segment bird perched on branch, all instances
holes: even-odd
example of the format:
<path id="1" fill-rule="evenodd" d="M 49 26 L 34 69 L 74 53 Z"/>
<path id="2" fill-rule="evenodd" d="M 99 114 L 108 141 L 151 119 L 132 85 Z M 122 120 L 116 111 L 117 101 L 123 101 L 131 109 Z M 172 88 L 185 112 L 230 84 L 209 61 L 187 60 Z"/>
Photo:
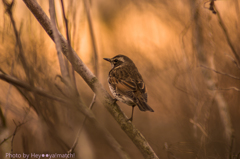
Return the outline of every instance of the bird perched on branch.
<path id="1" fill-rule="evenodd" d="M 105 58 L 103 59 L 111 63 L 112 68 L 109 73 L 108 80 L 109 87 L 111 92 L 115 98 L 115 101 L 119 101 L 131 106 L 132 106 L 132 113 L 131 118 L 129 118 L 130 122 L 131 120 L 132 122 L 133 118 L 134 107 L 137 105 L 140 110 L 143 111 L 147 111 L 154 112 L 152 108 L 147 104 L 147 93 L 145 85 L 141 75 L 140 74 L 137 68 L 131 59 L 126 56 L 122 55 L 118 55 L 112 58 Z"/>

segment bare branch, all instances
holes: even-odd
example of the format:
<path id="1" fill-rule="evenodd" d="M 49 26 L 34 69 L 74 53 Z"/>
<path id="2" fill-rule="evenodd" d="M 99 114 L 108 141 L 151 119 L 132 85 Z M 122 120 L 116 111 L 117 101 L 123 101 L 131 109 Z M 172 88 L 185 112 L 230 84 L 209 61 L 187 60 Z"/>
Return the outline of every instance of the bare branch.
<path id="1" fill-rule="evenodd" d="M 119 152 L 121 152 L 122 158 L 126 158 L 125 159 L 129 158 L 127 154 L 123 153 L 122 148 L 110 134 L 106 129 L 101 126 L 100 125 L 92 112 L 85 106 L 84 105 L 81 101 L 81 100 L 78 99 L 77 101 L 80 101 L 77 104 L 78 106 L 81 105 L 80 111 L 87 116 L 90 120 L 90 121 L 94 123 L 98 129 L 110 144 L 111 145 Z M 13 82 L 19 86 L 23 86 L 23 88 L 27 89 L 28 91 L 29 87 L 32 89 L 29 90 L 40 94 L 41 95 L 48 97 L 55 100 L 60 101 L 71 104 L 71 102 L 66 101 L 58 97 L 52 96 L 46 93 L 45 92 L 35 88 L 33 88 L 30 86 L 26 84 L 18 81 L 18 82 L 11 80 L 8 81 Z M 0 77 L 1 79 L 1 75 L 0 73 Z M 9 78 L 8 76 L 7 80 Z M 5 76 L 7 76 L 6 74 Z M 20 83 L 22 84 L 19 84 Z"/>
<path id="2" fill-rule="evenodd" d="M 233 57 L 227 54 L 225 55 L 230 58 L 233 63 L 235 64 L 238 69 L 240 69 L 240 67 L 236 61 Z"/>
<path id="3" fill-rule="evenodd" d="M 88 117 L 91 122 L 95 124 L 95 125 L 105 138 L 108 142 L 120 155 L 123 159 L 125 159 L 129 158 L 127 154 L 122 150 L 122 148 L 112 136 L 105 128 L 100 125 L 93 113 L 82 101 L 79 96 L 78 96 L 76 100 L 70 101 L 65 100 L 61 98 L 51 95 L 37 88 L 35 88 L 31 86 L 12 77 L 8 75 L 0 73 L 0 79 L 2 79 L 14 85 L 19 86 L 27 90 L 49 98 L 57 101 L 69 104 L 72 104 L 76 106 L 82 113 Z"/>
<path id="4" fill-rule="evenodd" d="M 6 141 L 12 137 L 11 144 L 11 154 L 13 154 L 13 144 L 14 138 L 18 130 L 21 126 L 27 122 L 26 119 L 27 116 L 30 110 L 29 108 L 25 115 L 21 123 L 19 121 L 19 124 L 15 124 L 17 123 L 13 120 L 13 121 L 15 125 L 16 126 L 14 131 L 13 134 L 8 137 L 1 142 L 0 145 L 4 143 Z M 12 155 L 10 158 L 12 159 Z"/>
<path id="5" fill-rule="evenodd" d="M 6 128 L 6 120 L 3 114 L 2 109 L 0 106 L 0 119 L 2 126 L 2 128 Z M 1 106 L 1 101 L 0 104 Z M 0 145 L 1 145 L 1 144 L 0 143 Z"/>
<path id="6" fill-rule="evenodd" d="M 202 126 L 198 123 L 197 123 L 192 119 L 190 119 L 190 122 L 198 127 L 205 136 L 208 137 L 208 136 L 206 132 Z"/>
<path id="7" fill-rule="evenodd" d="M 231 143 L 229 149 L 229 159 L 232 159 L 233 154 L 232 156 L 233 151 L 232 153 L 233 150 L 234 138 L 233 134 L 231 137 Z"/>
<path id="8" fill-rule="evenodd" d="M 31 92 L 36 93 L 45 97 L 47 97 L 54 100 L 66 103 L 66 101 L 58 97 L 52 95 L 38 88 L 36 88 L 27 84 L 28 83 L 25 83 L 13 77 L 6 74 L 0 73 L 0 79 L 1 79 L 16 86 L 22 87 L 23 88 L 29 91 L 33 91 Z"/>
<path id="9" fill-rule="evenodd" d="M 87 118 L 85 117 L 83 120 L 83 121 L 78 131 L 77 135 L 73 144 L 71 148 L 68 152 L 68 154 L 72 153 L 74 150 L 76 146 L 81 133 L 85 124 Z M 96 98 L 96 94 L 94 94 L 92 101 L 89 107 L 89 109 L 93 109 L 92 108 L 95 102 Z"/>
<path id="10" fill-rule="evenodd" d="M 61 87 L 56 84 L 54 84 L 55 86 L 62 94 L 63 95 L 66 97 L 68 97 L 61 88 Z"/>
<path id="11" fill-rule="evenodd" d="M 213 2 L 213 6 L 216 12 L 217 18 L 218 16 L 218 21 L 223 31 L 226 38 L 227 42 L 231 49 L 234 55 L 238 62 L 239 64 L 240 62 L 240 58 L 232 43 L 230 39 L 230 37 L 228 33 L 227 29 L 223 21 L 217 8 L 215 4 Z"/>
<path id="12" fill-rule="evenodd" d="M 64 58 L 62 54 L 61 44 L 61 40 L 60 40 L 58 32 L 57 33 L 56 21 L 55 16 L 56 18 L 55 9 L 54 2 L 53 0 L 49 0 L 49 10 L 50 14 L 53 33 L 53 35 L 57 52 L 58 57 L 59 61 L 60 68 L 63 78 L 67 79 L 69 76 L 69 74 L 67 68 L 66 69 Z"/>
<path id="13" fill-rule="evenodd" d="M 63 0 L 61 0 L 61 3 L 63 15 L 65 23 L 66 30 L 66 34 L 68 45 L 67 44 L 68 48 L 68 49 L 70 52 L 70 59 L 71 57 L 73 61 L 73 56 L 71 55 L 73 55 L 71 47 L 71 43 L 69 35 L 68 22 L 68 21 L 65 14 L 65 10 L 63 2 Z M 78 96 L 78 93 L 76 83 L 75 74 L 73 66 L 72 67 L 71 69 L 72 73 L 72 77 L 74 89 L 75 92 Z"/>
<path id="14" fill-rule="evenodd" d="M 98 54 L 97 52 L 95 39 L 92 23 L 90 12 L 88 4 L 89 3 L 85 1 L 87 0 L 83 0 L 84 6 L 85 6 L 85 10 L 87 15 L 87 18 L 89 26 L 90 34 L 93 48 L 94 58 L 94 71 L 97 78 L 98 76 Z M 72 147 L 68 152 L 69 155 L 75 148 L 77 144 L 78 138 L 79 138 L 84 126 L 86 119 L 86 117 L 85 117 L 81 126 L 79 129 L 77 136 L 74 142 Z M 95 102 L 96 98 L 96 94 L 94 94 L 91 104 L 90 103 L 89 109 L 93 109 L 92 108 Z M 65 21 L 66 27 L 67 28 L 68 28 L 67 21 L 67 20 L 64 13 L 63 1 L 61 0 L 63 13 Z M 69 42 L 68 31 L 68 29 L 66 29 L 68 42 Z"/>
<path id="15" fill-rule="evenodd" d="M 89 107 L 89 109 L 93 109 L 92 108 L 96 101 L 96 94 L 94 94 L 92 101 Z"/>
<path id="16" fill-rule="evenodd" d="M 85 81 L 89 86 L 96 94 L 101 102 L 106 108 L 118 123 L 122 129 L 129 137 L 132 141 L 138 148 L 145 158 L 150 159 L 158 159 L 157 155 L 155 153 L 143 135 L 135 127 L 127 118 L 120 108 L 114 101 L 112 98 L 103 87 L 98 80 L 78 56 L 72 48 L 73 58 L 72 60 L 70 57 L 70 53 L 67 46 L 67 42 L 61 34 L 59 33 L 62 45 L 62 50 L 64 54 L 71 63 L 73 66 L 75 70 Z M 30 10 L 45 30 L 52 39 L 53 39 L 50 20 L 35 0 L 23 0 L 26 5 Z"/>
<path id="17" fill-rule="evenodd" d="M 10 139 L 13 135 L 11 135 L 8 137 L 3 139 L 3 140 L 0 144 L 0 146 L 5 142 Z"/>
<path id="18" fill-rule="evenodd" d="M 22 45 L 19 34 L 17 30 L 15 21 L 13 17 L 12 10 L 12 8 L 14 4 L 15 0 L 11 0 L 13 1 L 9 4 L 6 0 L 2 0 L 2 1 L 4 4 L 6 8 L 6 11 L 10 18 L 14 31 L 14 32 L 16 39 L 16 43 L 18 46 L 19 50 L 19 54 L 20 60 L 23 66 L 25 73 L 29 80 L 31 85 L 32 85 L 31 78 L 30 79 L 30 74 L 28 65 L 26 61 L 26 58 L 24 54 Z"/>
<path id="19" fill-rule="evenodd" d="M 217 88 L 213 90 L 234 90 L 240 92 L 240 89 L 239 89 L 235 87 L 231 87 L 227 88 Z"/>
<path id="20" fill-rule="evenodd" d="M 84 0 L 83 1 L 86 13 L 89 26 L 90 33 L 92 44 L 94 56 L 94 68 L 96 77 L 98 77 L 98 55 L 97 51 L 96 42 L 93 29 L 93 25 L 92 23 L 90 11 L 88 3 L 88 1 Z"/>
<path id="21" fill-rule="evenodd" d="M 219 74 L 230 77 L 237 80 L 240 80 L 240 78 L 226 73 L 218 71 L 208 67 L 201 65 L 199 66 L 206 69 L 207 69 Z"/>
<path id="22" fill-rule="evenodd" d="M 12 135 L 11 146 L 11 154 L 13 154 L 13 142 L 16 134 L 18 130 L 22 125 L 26 123 L 26 122 L 19 123 L 17 126 L 15 122 L 14 122 L 16 126 L 14 131 Z M 12 155 L 11 158 L 12 159 Z"/>

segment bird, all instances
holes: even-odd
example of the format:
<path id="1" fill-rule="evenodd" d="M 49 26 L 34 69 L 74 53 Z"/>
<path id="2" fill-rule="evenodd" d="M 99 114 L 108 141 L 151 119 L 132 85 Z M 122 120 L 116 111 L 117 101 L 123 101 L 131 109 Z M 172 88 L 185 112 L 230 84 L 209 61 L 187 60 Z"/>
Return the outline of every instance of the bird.
<path id="1" fill-rule="evenodd" d="M 147 111 L 154 112 L 154 111 L 147 103 L 147 90 L 144 82 L 142 77 L 137 68 L 131 59 L 124 55 L 118 55 L 112 58 L 102 58 L 105 60 L 111 63 L 111 69 L 108 75 L 108 82 L 109 88 L 114 97 L 114 102 L 120 101 L 121 102 L 126 104 L 130 106 L 132 106 L 132 112 L 131 117 L 127 120 L 133 121 L 133 117 L 134 107 L 138 106 L 139 110 L 143 111 Z"/>

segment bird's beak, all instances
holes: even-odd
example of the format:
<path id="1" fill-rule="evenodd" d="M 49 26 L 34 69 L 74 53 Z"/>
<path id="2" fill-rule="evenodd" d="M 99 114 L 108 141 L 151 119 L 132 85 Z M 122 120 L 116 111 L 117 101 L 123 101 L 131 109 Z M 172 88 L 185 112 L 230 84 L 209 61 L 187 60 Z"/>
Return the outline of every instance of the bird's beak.
<path id="1" fill-rule="evenodd" d="M 109 62 L 111 62 L 111 59 L 109 58 L 102 58 L 105 60 Z"/>

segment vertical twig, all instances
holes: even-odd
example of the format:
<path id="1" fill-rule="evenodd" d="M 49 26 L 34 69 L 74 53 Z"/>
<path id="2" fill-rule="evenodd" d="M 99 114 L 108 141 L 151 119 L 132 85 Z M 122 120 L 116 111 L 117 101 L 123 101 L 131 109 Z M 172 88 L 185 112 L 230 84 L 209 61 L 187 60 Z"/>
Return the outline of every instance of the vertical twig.
<path id="1" fill-rule="evenodd" d="M 61 0 L 61 5 L 63 14 L 64 22 L 65 22 L 66 34 L 68 45 L 68 49 L 70 52 L 70 58 L 72 58 L 72 61 L 74 57 L 71 55 L 73 54 L 71 48 L 71 41 L 69 36 L 68 21 L 65 14 L 65 10 L 63 0 Z M 75 91 L 75 92 L 78 96 L 77 86 L 76 85 L 75 72 L 73 66 L 71 65 L 72 66 L 71 69 L 73 84 Z"/>
<path id="2" fill-rule="evenodd" d="M 237 18 L 237 32 L 238 30 L 237 35 L 239 41 L 240 39 L 240 15 L 239 2 L 238 1 L 240 0 L 236 0 L 234 1 L 235 3 L 235 7 Z"/>
<path id="3" fill-rule="evenodd" d="M 201 64 L 207 65 L 212 64 L 214 68 L 213 64 L 206 55 L 209 55 L 205 53 L 208 52 L 210 53 L 209 49 L 207 50 L 205 49 L 206 41 L 206 40 L 210 41 L 208 40 L 210 39 L 205 39 L 204 34 L 203 20 L 201 17 L 201 13 L 199 7 L 195 9 L 199 11 L 194 14 L 196 14 L 195 19 L 195 26 L 193 34 L 195 40 L 194 45 L 196 48 L 197 57 L 200 64 Z M 218 93 L 214 95 L 214 92 L 211 92 L 212 98 L 216 101 L 221 119 L 224 126 L 226 140 L 229 145 L 232 133 L 232 126 L 231 119 L 227 102 L 221 93 L 218 92 Z M 220 24 L 222 28 L 223 29 L 228 42 L 234 54 L 236 59 L 239 60 L 239 57 L 236 52 L 229 38 L 226 28 L 214 3 L 215 0 L 211 0 L 211 10 L 216 12 Z M 216 83 L 212 74 L 211 74 L 205 70 L 202 70 L 202 74 L 205 82 L 209 90 L 215 89 L 216 87 Z M 194 0 L 192 3 L 196 3 Z"/>
<path id="4" fill-rule="evenodd" d="M 94 36 L 94 32 L 93 31 L 91 19 L 89 11 L 88 6 L 84 0 L 84 4 L 86 9 L 90 32 L 92 43 L 93 48 L 94 52 L 94 69 L 96 76 L 97 78 L 98 76 L 98 59 L 96 45 Z M 68 21 L 66 17 L 65 12 L 63 0 L 61 0 L 62 9 L 63 13 L 63 17 L 65 22 L 66 32 L 67 39 L 68 43 L 68 47 L 71 48 L 71 42 L 69 36 Z M 81 125 L 79 129 L 76 137 L 72 147 L 71 148 L 68 152 L 68 154 L 72 152 L 75 148 L 77 144 L 77 142 L 83 129 L 84 125 L 86 121 L 87 117 L 85 116 L 82 124 Z M 96 98 L 96 95 L 95 92 L 91 103 L 89 107 L 89 109 L 93 109 L 92 108 L 95 102 Z M 75 80 L 74 76 L 74 68 L 72 68 L 73 72 L 73 77 Z M 77 81 L 74 81 L 74 82 L 75 83 Z"/>
<path id="5" fill-rule="evenodd" d="M 232 136 L 231 143 L 229 149 L 229 159 L 232 159 L 233 154 L 232 156 L 233 151 L 232 153 L 233 150 L 234 138 L 233 134 Z"/>
<path id="6" fill-rule="evenodd" d="M 239 0 L 235 0 L 235 10 L 236 10 L 237 18 L 238 18 L 238 25 L 240 25 L 239 23 L 240 23 L 240 9 L 239 9 L 239 2 L 238 2 Z M 239 26 L 238 27 L 239 27 Z"/>
<path id="7" fill-rule="evenodd" d="M 90 11 L 88 3 L 86 0 L 83 0 L 84 5 L 86 13 L 89 26 L 90 33 L 92 44 L 94 56 L 94 60 L 95 62 L 94 66 L 95 70 L 94 68 L 95 72 L 94 72 L 96 76 L 97 78 L 98 76 L 98 55 L 97 51 L 96 42 L 93 29 L 93 25 L 92 23 Z"/>
<path id="8" fill-rule="evenodd" d="M 0 120 L 3 128 L 6 128 L 6 120 L 3 114 L 2 109 L 0 106 Z M 1 142 L 0 144 L 1 146 Z M 1 104 L 1 103 L 0 102 L 0 104 Z"/>
<path id="9" fill-rule="evenodd" d="M 54 0 L 49 0 L 49 9 L 52 27 L 54 39 L 56 48 L 59 61 L 61 73 L 64 79 L 67 79 L 69 76 L 67 68 L 66 69 L 64 58 L 62 54 L 61 43 L 58 32 L 56 24 L 56 20 L 55 17 L 56 19 L 55 9 Z"/>

